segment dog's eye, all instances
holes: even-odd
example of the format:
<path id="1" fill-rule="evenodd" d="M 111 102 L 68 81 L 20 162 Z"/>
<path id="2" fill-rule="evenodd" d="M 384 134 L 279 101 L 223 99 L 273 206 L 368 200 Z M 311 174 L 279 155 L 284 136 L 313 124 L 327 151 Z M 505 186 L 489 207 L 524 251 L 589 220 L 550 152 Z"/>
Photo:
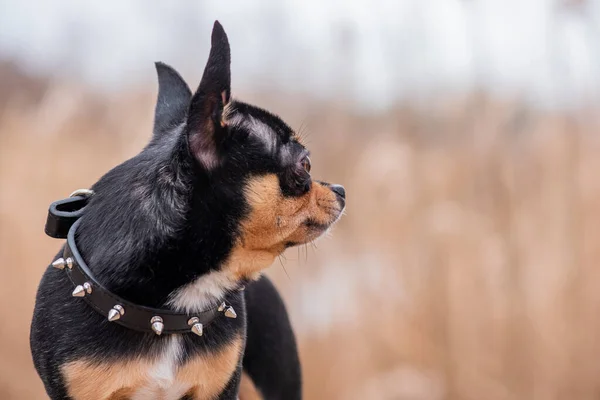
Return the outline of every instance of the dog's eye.
<path id="1" fill-rule="evenodd" d="M 310 173 L 311 169 L 311 162 L 309 157 L 307 156 L 306 156 L 300 161 L 301 165 L 307 173 Z"/>

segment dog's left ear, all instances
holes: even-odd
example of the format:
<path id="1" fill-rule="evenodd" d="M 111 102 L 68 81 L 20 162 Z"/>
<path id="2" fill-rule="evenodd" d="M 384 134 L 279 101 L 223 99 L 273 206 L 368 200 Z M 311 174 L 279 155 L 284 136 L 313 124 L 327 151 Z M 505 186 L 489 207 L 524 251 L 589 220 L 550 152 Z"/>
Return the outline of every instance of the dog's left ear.
<path id="1" fill-rule="evenodd" d="M 184 122 L 186 117 L 192 94 L 188 86 L 176 70 L 168 65 L 161 62 L 156 62 L 155 65 L 157 71 L 159 88 L 157 101 L 155 109 L 154 130 L 154 137 L 158 137 L 164 133 L 171 131 L 174 127 Z"/>
<path id="2" fill-rule="evenodd" d="M 199 86 L 192 99 L 188 113 L 188 132 L 190 149 L 202 165 L 208 170 L 217 166 L 219 162 L 219 146 L 227 133 L 227 128 L 223 116 L 226 105 L 230 102 L 230 48 L 227 36 L 219 21 L 215 21 L 211 38 L 211 48 L 208 60 Z"/>

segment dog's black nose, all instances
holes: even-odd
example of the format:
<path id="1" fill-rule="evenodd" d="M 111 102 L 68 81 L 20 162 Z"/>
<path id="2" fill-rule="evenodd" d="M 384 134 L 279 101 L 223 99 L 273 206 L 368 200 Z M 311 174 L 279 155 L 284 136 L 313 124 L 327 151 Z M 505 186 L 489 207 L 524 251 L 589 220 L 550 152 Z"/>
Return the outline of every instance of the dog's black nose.
<path id="1" fill-rule="evenodd" d="M 345 190 L 343 186 L 339 185 L 331 185 L 331 190 L 343 199 L 345 199 Z"/>

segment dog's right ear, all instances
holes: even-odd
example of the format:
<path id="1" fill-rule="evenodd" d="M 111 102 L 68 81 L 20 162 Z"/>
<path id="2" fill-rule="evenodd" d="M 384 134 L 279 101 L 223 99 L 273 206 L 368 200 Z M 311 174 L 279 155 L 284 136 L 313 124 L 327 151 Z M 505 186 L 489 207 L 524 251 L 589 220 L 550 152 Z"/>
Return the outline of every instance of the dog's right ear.
<path id="1" fill-rule="evenodd" d="M 188 134 L 190 150 L 205 169 L 210 170 L 216 167 L 220 163 L 219 145 L 224 139 L 228 131 L 224 116 L 226 108 L 230 101 L 230 48 L 227 36 L 223 28 L 218 21 L 215 21 L 211 37 L 211 48 L 206 66 L 199 86 L 191 101 L 188 116 Z"/>
<path id="2" fill-rule="evenodd" d="M 192 94 L 188 86 L 176 70 L 168 65 L 161 62 L 155 62 L 157 73 L 159 86 L 157 103 L 155 108 L 154 131 L 154 137 L 157 137 L 171 130 L 178 125 L 185 121 Z"/>

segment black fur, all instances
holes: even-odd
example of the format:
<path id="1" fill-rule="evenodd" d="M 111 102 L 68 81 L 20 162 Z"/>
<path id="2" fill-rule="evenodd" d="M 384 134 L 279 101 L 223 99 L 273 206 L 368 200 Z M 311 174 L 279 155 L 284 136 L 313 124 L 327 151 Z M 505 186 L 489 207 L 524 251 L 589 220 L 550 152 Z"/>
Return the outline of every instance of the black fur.
<path id="1" fill-rule="evenodd" d="M 154 136 L 159 137 L 170 132 L 180 124 L 184 123 L 187 115 L 187 110 L 192 94 L 188 86 L 178 73 L 171 67 L 161 62 L 155 64 L 157 72 L 159 84 L 159 90 L 155 112 L 155 117 Z"/>
<path id="2" fill-rule="evenodd" d="M 115 294 L 142 305 L 168 308 L 170 296 L 185 285 L 222 266 L 240 234 L 240 222 L 249 212 L 242 188 L 249 177 L 269 173 L 279 176 L 282 193 L 291 196 L 302 194 L 310 187 L 310 176 L 297 172 L 297 162 L 307 151 L 292 138 L 293 131 L 277 117 L 261 109 L 230 99 L 229 43 L 221 26 L 215 22 L 210 56 L 199 88 L 194 95 L 176 71 L 161 62 L 156 64 L 159 80 L 159 92 L 155 114 L 154 135 L 148 146 L 138 155 L 111 170 L 93 185 L 94 194 L 81 221 L 76 240 L 82 255 L 98 281 Z M 138 355 L 160 354 L 169 336 L 139 333 L 109 322 L 84 303 L 71 298 L 72 287 L 64 272 L 49 267 L 44 274 L 38 291 L 31 331 L 31 347 L 35 366 L 51 399 L 68 399 L 60 369 L 64 363 L 82 358 L 103 361 L 119 360 Z M 183 351 L 180 364 L 200 353 L 217 351 L 239 334 L 248 335 L 243 366 L 267 399 L 301 399 L 300 367 L 294 335 L 284 306 L 275 288 L 265 277 L 248 284 L 245 292 L 232 291 L 225 296 L 239 314 L 237 319 L 217 318 L 200 338 L 192 334 L 183 335 Z M 223 126 L 222 120 L 226 107 L 232 119 L 243 121 L 252 118 L 275 132 L 270 146 L 246 124 Z M 220 399 L 236 399 L 242 367 L 242 359 Z M 281 157 L 284 146 L 286 157 Z"/>
<path id="3" fill-rule="evenodd" d="M 256 385 L 260 388 L 265 399 L 276 399 L 297 400 L 301 399 L 301 373 L 295 339 L 285 307 L 275 287 L 266 277 L 262 277 L 260 280 L 250 285 L 246 291 L 246 301 L 248 317 L 247 324 L 247 338 L 248 342 L 243 361 L 244 368 L 251 377 Z M 272 374 L 278 370 L 277 377 Z"/>

